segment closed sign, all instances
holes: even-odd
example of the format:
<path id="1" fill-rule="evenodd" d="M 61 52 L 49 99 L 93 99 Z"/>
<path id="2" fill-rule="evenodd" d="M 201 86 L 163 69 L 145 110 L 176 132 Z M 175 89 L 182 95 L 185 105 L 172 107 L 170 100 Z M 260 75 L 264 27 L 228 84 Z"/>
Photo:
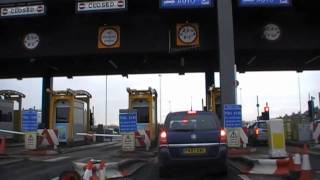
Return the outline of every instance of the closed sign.
<path id="1" fill-rule="evenodd" d="M 39 15 L 44 15 L 45 13 L 45 5 L 34 5 L 30 6 L 23 6 L 9 7 L 5 7 L 1 8 L 1 14 L 0 12 L 1 17 L 5 17 L 22 16 Z"/>
<path id="2" fill-rule="evenodd" d="M 87 12 L 104 11 L 121 10 L 125 10 L 126 8 L 126 1 L 124 0 L 105 0 L 103 1 L 98 1 L 82 2 L 78 2 L 77 5 L 77 12 L 81 13 L 82 12 Z"/>

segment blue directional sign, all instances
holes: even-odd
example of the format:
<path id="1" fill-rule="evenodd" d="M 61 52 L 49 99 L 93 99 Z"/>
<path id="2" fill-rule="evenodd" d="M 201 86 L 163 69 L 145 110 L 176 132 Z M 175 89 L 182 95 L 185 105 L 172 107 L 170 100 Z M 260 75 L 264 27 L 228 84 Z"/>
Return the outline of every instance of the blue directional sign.
<path id="1" fill-rule="evenodd" d="M 259 7 L 268 6 L 291 6 L 291 0 L 239 0 L 239 5 L 242 6 L 255 6 Z"/>
<path id="2" fill-rule="evenodd" d="M 242 118 L 241 105 L 231 104 L 227 104 L 225 105 L 224 106 L 224 118 L 225 128 L 241 128 L 242 126 Z"/>
<path id="3" fill-rule="evenodd" d="M 187 8 L 199 8 L 212 7 L 214 3 L 214 0 L 160 0 L 160 8 L 166 9 L 170 9 Z"/>
<path id="4" fill-rule="evenodd" d="M 119 116 L 119 120 L 120 132 L 125 133 L 129 132 L 133 132 L 137 131 L 137 111 L 135 110 L 120 110 Z"/>
<path id="5" fill-rule="evenodd" d="M 22 112 L 22 131 L 26 132 L 27 131 L 37 131 L 37 111 L 32 109 L 28 109 L 30 110 L 26 110 Z"/>

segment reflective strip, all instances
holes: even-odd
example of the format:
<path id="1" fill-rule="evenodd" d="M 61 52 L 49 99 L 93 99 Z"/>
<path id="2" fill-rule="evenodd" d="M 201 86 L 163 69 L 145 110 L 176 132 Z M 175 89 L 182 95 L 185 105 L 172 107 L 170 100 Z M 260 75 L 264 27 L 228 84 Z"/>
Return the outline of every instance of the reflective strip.
<path id="1" fill-rule="evenodd" d="M 216 146 L 226 144 L 224 143 L 193 143 L 189 144 L 173 144 L 163 145 L 161 146 L 176 147 L 194 147 L 209 146 Z"/>

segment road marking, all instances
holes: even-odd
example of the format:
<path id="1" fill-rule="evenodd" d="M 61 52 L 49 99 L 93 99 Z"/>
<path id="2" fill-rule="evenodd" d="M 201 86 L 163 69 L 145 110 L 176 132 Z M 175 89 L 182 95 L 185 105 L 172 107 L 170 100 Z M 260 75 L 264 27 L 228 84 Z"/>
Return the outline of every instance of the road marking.
<path id="1" fill-rule="evenodd" d="M 86 163 L 90 160 L 95 158 L 92 157 L 83 157 L 85 158 L 77 159 L 77 162 L 86 162 Z"/>
<path id="2" fill-rule="evenodd" d="M 50 159 L 42 160 L 45 162 L 55 162 L 70 158 L 70 156 L 61 156 L 63 157 L 59 157 Z"/>
<path id="3" fill-rule="evenodd" d="M 243 180 L 251 180 L 248 176 L 244 175 L 237 175 Z"/>
<path id="4" fill-rule="evenodd" d="M 59 177 L 54 177 L 56 178 L 52 178 L 51 180 L 59 180 Z"/>

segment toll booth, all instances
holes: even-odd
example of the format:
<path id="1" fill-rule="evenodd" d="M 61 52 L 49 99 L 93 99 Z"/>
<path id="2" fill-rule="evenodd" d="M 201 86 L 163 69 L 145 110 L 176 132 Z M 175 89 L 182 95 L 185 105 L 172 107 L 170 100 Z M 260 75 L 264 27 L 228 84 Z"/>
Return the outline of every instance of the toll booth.
<path id="1" fill-rule="evenodd" d="M 213 86 L 209 88 L 209 95 L 207 97 L 207 111 L 214 112 L 221 118 L 221 93 L 220 88 L 217 88 Z"/>
<path id="2" fill-rule="evenodd" d="M 157 92 L 156 90 L 149 87 L 149 89 L 147 90 L 138 90 L 127 88 L 127 91 L 129 95 L 129 109 L 133 109 L 137 110 L 137 126 L 138 132 L 136 132 L 136 135 L 140 136 L 141 135 L 145 138 L 149 138 L 152 146 L 157 144 L 157 139 L 158 132 L 157 111 Z M 144 141 L 138 138 L 136 138 L 136 144 L 135 142 L 136 147 L 140 147 L 144 146 L 143 142 Z M 142 135 L 143 132 L 146 132 L 146 134 Z"/>
<path id="3" fill-rule="evenodd" d="M 61 91 L 52 91 L 48 89 L 47 92 L 50 93 L 50 98 L 49 121 L 49 129 L 58 129 L 58 134 L 59 142 L 68 143 L 83 141 L 85 137 L 83 136 L 76 135 L 76 133 L 82 133 L 91 131 L 93 124 L 93 119 L 91 115 L 90 108 L 90 100 L 92 96 L 89 92 L 82 90 L 73 90 L 69 89 Z"/>
<path id="4" fill-rule="evenodd" d="M 10 130 L 17 131 L 21 131 L 21 127 L 22 115 L 21 110 L 22 112 L 22 98 L 26 98 L 24 94 L 20 92 L 12 90 L 0 90 L 0 129 Z M 6 133 L 7 134 L 0 134 L 5 136 L 6 138 L 10 139 L 14 138 L 15 141 L 19 141 L 22 140 L 22 137 L 18 135 L 14 135 Z M 14 103 L 15 101 L 18 105 L 18 109 L 15 109 Z"/>

